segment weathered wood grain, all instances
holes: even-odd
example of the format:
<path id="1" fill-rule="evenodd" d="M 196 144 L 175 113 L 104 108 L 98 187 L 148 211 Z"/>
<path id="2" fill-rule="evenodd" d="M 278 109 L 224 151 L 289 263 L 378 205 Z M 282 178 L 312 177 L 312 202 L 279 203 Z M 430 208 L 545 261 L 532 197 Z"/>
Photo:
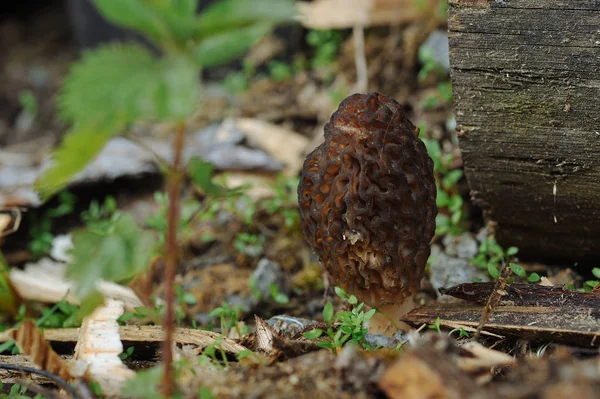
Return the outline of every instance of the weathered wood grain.
<path id="1" fill-rule="evenodd" d="M 600 260 L 600 139 L 600 0 L 451 0 L 449 11 L 451 74 L 454 90 L 455 111 L 466 176 L 470 184 L 472 197 L 491 219 L 499 222 L 498 237 L 501 244 L 518 246 L 525 257 L 568 263 L 581 262 L 593 263 Z"/>

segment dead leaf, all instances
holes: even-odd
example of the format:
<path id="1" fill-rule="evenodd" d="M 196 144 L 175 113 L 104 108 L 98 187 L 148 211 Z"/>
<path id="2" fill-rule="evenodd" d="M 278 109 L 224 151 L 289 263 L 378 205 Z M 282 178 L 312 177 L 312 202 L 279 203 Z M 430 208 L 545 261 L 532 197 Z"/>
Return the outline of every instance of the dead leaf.
<path id="1" fill-rule="evenodd" d="M 436 14 L 438 0 L 425 0 L 423 7 L 417 7 L 414 0 L 320 0 L 309 2 L 299 2 L 298 7 L 302 24 L 306 27 L 313 29 L 342 29 L 357 26 L 367 27 L 372 26 L 394 25 L 442 18 Z"/>
<path id="2" fill-rule="evenodd" d="M 51 348 L 50 344 L 46 341 L 42 332 L 40 331 L 32 320 L 26 320 L 20 325 L 18 329 L 11 331 L 10 337 L 15 340 L 20 350 L 27 355 L 43 370 L 60 377 L 65 381 L 69 381 L 73 378 L 66 364 L 60 356 Z"/>

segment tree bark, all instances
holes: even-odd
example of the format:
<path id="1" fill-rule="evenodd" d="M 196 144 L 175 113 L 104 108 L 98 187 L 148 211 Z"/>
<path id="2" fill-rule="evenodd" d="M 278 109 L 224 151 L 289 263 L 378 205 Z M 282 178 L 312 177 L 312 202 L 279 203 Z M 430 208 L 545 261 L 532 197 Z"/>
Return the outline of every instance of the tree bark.
<path id="1" fill-rule="evenodd" d="M 449 15 L 451 74 L 454 91 L 455 111 L 466 176 L 471 188 L 471 197 L 483 209 L 485 215 L 498 223 L 497 237 L 501 244 L 519 246 L 521 257 L 564 263 L 593 263 L 600 259 L 600 126 L 600 0 L 450 0 Z"/>

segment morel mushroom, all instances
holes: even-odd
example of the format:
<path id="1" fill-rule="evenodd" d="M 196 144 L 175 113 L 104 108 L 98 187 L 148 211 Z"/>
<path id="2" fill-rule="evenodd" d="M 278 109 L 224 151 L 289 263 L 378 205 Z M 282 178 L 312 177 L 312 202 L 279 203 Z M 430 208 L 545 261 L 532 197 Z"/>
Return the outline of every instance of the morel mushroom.
<path id="1" fill-rule="evenodd" d="M 304 163 L 298 192 L 300 213 L 303 231 L 309 243 L 319 256 L 333 283 L 372 307 L 376 308 L 395 321 L 413 307 L 412 296 L 418 290 L 430 252 L 430 242 L 435 232 L 436 190 L 432 161 L 418 135 L 419 130 L 408 119 L 401 105 L 391 98 L 377 93 L 351 95 L 344 100 L 325 126 L 325 142 L 308 155 Z"/>

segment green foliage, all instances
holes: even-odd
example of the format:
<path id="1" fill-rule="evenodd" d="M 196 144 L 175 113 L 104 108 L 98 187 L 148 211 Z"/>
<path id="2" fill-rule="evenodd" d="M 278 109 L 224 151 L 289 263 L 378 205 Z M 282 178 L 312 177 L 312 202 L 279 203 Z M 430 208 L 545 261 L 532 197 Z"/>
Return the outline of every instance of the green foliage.
<path id="1" fill-rule="evenodd" d="M 219 365 L 223 364 L 227 368 L 229 364 L 225 351 L 221 348 L 221 343 L 225 335 L 221 334 L 215 341 L 215 342 L 205 347 L 202 353 L 198 358 L 199 364 L 207 365 L 208 364 Z M 220 360 L 217 355 L 217 353 L 220 357 Z"/>
<path id="2" fill-rule="evenodd" d="M 213 399 L 215 398 L 210 389 L 211 388 L 205 387 L 207 386 L 203 386 L 199 388 L 198 396 L 197 394 L 198 399 Z"/>
<path id="3" fill-rule="evenodd" d="M 130 398 L 151 399 L 161 399 L 164 397 L 160 392 L 159 386 L 163 369 L 162 364 L 148 369 L 142 370 L 137 372 L 135 378 L 127 380 L 122 386 L 121 393 L 124 397 Z"/>
<path id="4" fill-rule="evenodd" d="M 343 40 L 343 36 L 341 32 L 336 30 L 312 30 L 307 33 L 306 40 L 308 45 L 314 48 L 315 53 L 310 62 L 312 67 L 315 69 L 331 66 L 335 60 Z"/>
<path id="5" fill-rule="evenodd" d="M 209 313 L 209 317 L 214 317 L 219 318 L 220 322 L 220 331 L 224 334 L 228 334 L 231 329 L 234 328 L 240 337 L 248 332 L 247 326 L 240 326 L 239 319 L 241 313 L 241 309 L 232 307 L 229 303 L 223 302 L 221 306 L 214 309 Z"/>
<path id="6" fill-rule="evenodd" d="M 276 82 L 284 81 L 289 79 L 294 75 L 294 71 L 291 65 L 287 63 L 279 61 L 270 61 L 267 65 L 271 79 Z"/>
<path id="7" fill-rule="evenodd" d="M 468 338 L 470 337 L 470 333 L 463 328 L 461 327 L 459 328 L 457 328 L 450 331 L 448 335 L 452 335 L 455 332 L 459 332 L 459 338 Z M 439 318 L 438 319 L 439 321 Z"/>
<path id="8" fill-rule="evenodd" d="M 421 105 L 424 109 L 429 110 L 434 109 L 442 105 L 448 104 L 452 103 L 453 96 L 452 85 L 450 81 L 443 81 L 437 85 L 435 93 L 429 96 L 424 99 Z"/>
<path id="9" fill-rule="evenodd" d="M 79 314 L 79 306 L 71 304 L 65 301 L 60 301 L 51 308 L 41 308 L 42 315 L 36 322 L 36 326 L 43 328 L 71 328 L 80 326 L 82 320 Z"/>
<path id="10" fill-rule="evenodd" d="M 283 305 L 289 303 L 289 298 L 286 294 L 279 291 L 278 287 L 274 284 L 272 283 L 269 287 L 269 292 L 272 299 L 275 303 Z"/>
<path id="11" fill-rule="evenodd" d="M 211 6 L 199 16 L 197 27 L 196 34 L 202 37 L 207 37 L 218 34 L 257 24 L 267 24 L 272 26 L 283 21 L 288 21 L 292 19 L 296 13 L 293 0 L 254 0 L 251 2 L 244 0 L 225 0 L 216 3 Z"/>
<path id="12" fill-rule="evenodd" d="M 27 395 L 28 390 L 27 386 L 23 386 L 19 384 L 15 384 L 11 386 L 10 391 L 9 389 L 8 394 L 4 393 L 4 388 L 2 383 L 0 380 L 0 399 L 45 399 L 41 394 L 37 394 L 34 396 Z"/>
<path id="13" fill-rule="evenodd" d="M 447 74 L 445 68 L 437 62 L 434 51 L 431 47 L 424 46 L 422 45 L 418 51 L 418 58 L 422 65 L 418 75 L 418 80 L 422 81 L 426 79 L 430 73 L 436 73 L 444 77 Z"/>
<path id="14" fill-rule="evenodd" d="M 434 139 L 422 138 L 428 152 L 434 163 L 434 173 L 436 180 L 437 195 L 436 202 L 438 209 L 442 211 L 436 217 L 436 235 L 442 235 L 446 234 L 455 235 L 459 235 L 464 231 L 465 217 L 463 210 L 463 199 L 458 192 L 457 183 L 463 176 L 463 171 L 460 169 L 451 169 L 454 159 L 453 154 L 444 154 L 439 142 Z M 421 126 L 421 131 L 424 132 L 424 126 Z"/>
<path id="15" fill-rule="evenodd" d="M 592 269 L 592 273 L 596 280 L 588 280 L 583 283 L 583 287 L 579 291 L 586 292 L 590 292 L 596 287 L 600 284 L 600 268 L 596 267 Z"/>
<path id="16" fill-rule="evenodd" d="M 436 331 L 439 333 L 441 333 L 441 327 L 440 323 L 441 321 L 439 317 L 437 317 L 435 322 L 433 323 L 435 324 L 428 325 L 428 328 Z"/>
<path id="17" fill-rule="evenodd" d="M 75 232 L 72 239 L 74 246 L 72 251 L 73 263 L 68 265 L 67 273 L 68 277 L 77 283 L 76 290 L 77 295 L 84 299 L 82 305 L 88 300 L 89 307 L 93 308 L 100 300 L 95 289 L 96 282 L 101 279 L 120 282 L 128 280 L 147 267 L 155 245 L 155 240 L 152 234 L 138 227 L 132 215 L 124 214 L 105 229 L 83 229 Z"/>
<path id="18" fill-rule="evenodd" d="M 372 349 L 365 340 L 368 330 L 365 325 L 375 314 L 378 310 L 374 309 L 364 312 L 364 303 L 358 303 L 357 298 L 353 295 L 350 296 L 339 287 L 335 287 L 336 294 L 353 306 L 350 311 L 342 311 L 334 314 L 333 304 L 329 302 L 325 306 L 323 312 L 323 319 L 328 328 L 325 331 L 321 329 L 314 329 L 303 334 L 306 339 L 316 339 L 321 338 L 324 334 L 328 339 L 319 341 L 317 345 L 323 348 L 328 348 L 335 352 L 336 348 L 341 347 L 349 342 L 357 344 L 366 349 Z"/>
<path id="19" fill-rule="evenodd" d="M 133 352 L 134 352 L 135 348 L 134 346 L 129 346 L 127 349 L 120 354 L 119 353 L 119 358 L 122 360 L 124 360 L 132 356 Z"/>
<path id="20" fill-rule="evenodd" d="M 19 305 L 18 306 L 19 300 L 10 283 L 9 274 L 9 268 L 4 257 L 0 251 L 0 323 L 5 322 L 4 317 L 9 318 L 13 317 L 17 314 Z"/>
<path id="21" fill-rule="evenodd" d="M 299 182 L 299 177 L 289 177 L 279 176 L 274 186 L 274 195 L 271 197 L 262 201 L 261 205 L 269 215 L 280 214 L 284 219 L 284 226 L 289 229 L 299 226 L 299 215 L 297 209 L 297 189 Z"/>
<path id="22" fill-rule="evenodd" d="M 43 198 L 48 198 L 65 185 L 92 160 L 112 137 L 123 132 L 132 124 L 143 120 L 172 122 L 184 120 L 194 112 L 200 97 L 199 72 L 202 67 L 218 65 L 238 56 L 280 22 L 291 19 L 295 12 L 293 0 L 260 0 L 249 2 L 242 0 L 224 0 L 214 4 L 201 15 L 196 15 L 197 0 L 146 1 L 140 0 L 93 0 L 96 7 L 109 21 L 142 33 L 165 54 L 158 58 L 140 44 L 105 45 L 84 54 L 83 58 L 72 66 L 59 95 L 59 111 L 64 121 L 72 123 L 72 128 L 53 155 L 54 164 L 36 181 L 36 187 Z"/>
<path id="23" fill-rule="evenodd" d="M 58 199 L 59 203 L 56 207 L 48 209 L 40 218 L 34 213 L 31 214 L 29 222 L 30 223 L 29 232 L 30 240 L 28 246 L 35 260 L 44 256 L 50 252 L 54 238 L 52 231 L 54 219 L 67 215 L 73 212 L 76 199 L 69 191 L 64 191 L 59 194 Z"/>
<path id="24" fill-rule="evenodd" d="M 188 174 L 194 185 L 201 189 L 207 194 L 214 197 L 221 196 L 227 194 L 227 189 L 214 183 L 212 179 L 214 172 L 212 164 L 204 161 L 197 157 L 192 157 L 188 164 Z"/>
<path id="25" fill-rule="evenodd" d="M 24 90 L 19 93 L 19 102 L 23 110 L 33 118 L 35 118 L 39 111 L 39 107 L 37 99 L 31 90 Z"/>
<path id="26" fill-rule="evenodd" d="M 236 236 L 233 243 L 236 250 L 241 253 L 254 257 L 258 257 L 263 253 L 264 249 L 265 237 L 261 234 L 255 234 L 243 232 L 239 232 Z"/>
<path id="27" fill-rule="evenodd" d="M 523 267 L 515 263 L 509 262 L 518 252 L 518 247 L 510 247 L 505 250 L 497 243 L 494 236 L 490 235 L 486 240 L 480 243 L 476 257 L 469 259 L 472 263 L 483 270 L 487 270 L 489 275 L 495 280 L 500 276 L 502 269 L 507 262 L 512 274 L 525 281 L 530 283 L 534 283 L 540 281 L 540 276 L 536 273 L 532 273 L 528 275 Z M 515 280 L 510 276 L 508 280 L 511 283 Z"/>
<path id="28" fill-rule="evenodd" d="M 268 24 L 257 24 L 240 28 L 236 31 L 214 35 L 201 42 L 195 49 L 194 58 L 196 62 L 204 67 L 213 67 L 228 62 L 244 53 L 250 47 L 261 38 L 267 34 L 273 27 Z"/>

